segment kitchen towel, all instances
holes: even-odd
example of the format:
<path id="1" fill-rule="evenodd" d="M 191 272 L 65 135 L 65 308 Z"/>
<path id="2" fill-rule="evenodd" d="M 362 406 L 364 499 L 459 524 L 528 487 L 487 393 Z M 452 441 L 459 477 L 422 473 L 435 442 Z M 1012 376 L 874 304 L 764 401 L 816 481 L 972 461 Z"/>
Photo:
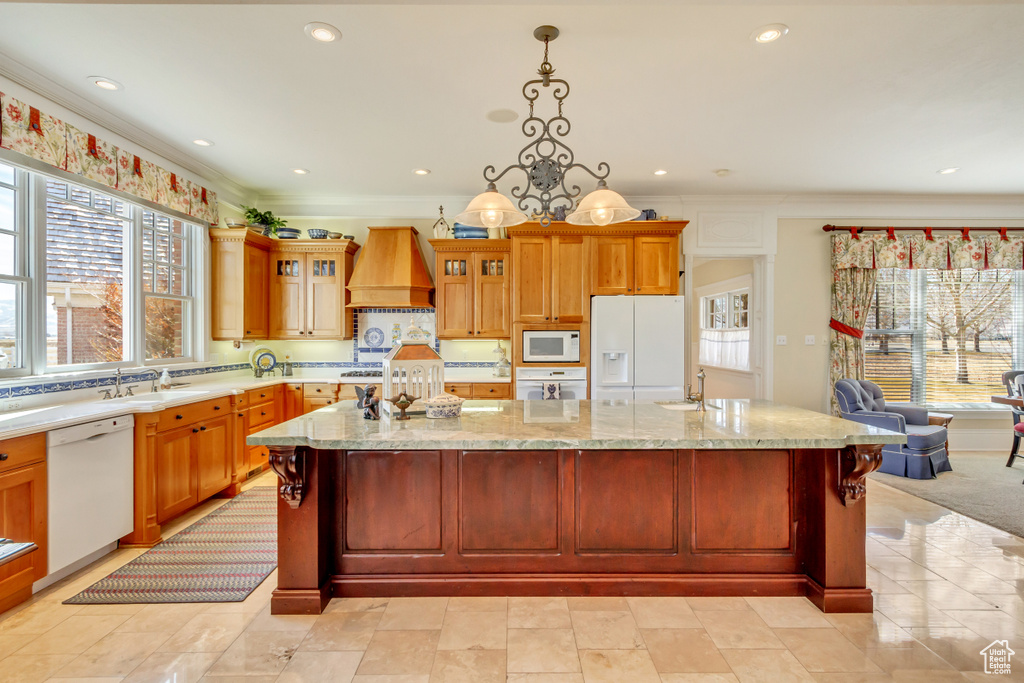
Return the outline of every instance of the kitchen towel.
<path id="1" fill-rule="evenodd" d="M 560 400 L 560 384 L 556 382 L 545 382 L 543 385 L 543 400 Z"/>

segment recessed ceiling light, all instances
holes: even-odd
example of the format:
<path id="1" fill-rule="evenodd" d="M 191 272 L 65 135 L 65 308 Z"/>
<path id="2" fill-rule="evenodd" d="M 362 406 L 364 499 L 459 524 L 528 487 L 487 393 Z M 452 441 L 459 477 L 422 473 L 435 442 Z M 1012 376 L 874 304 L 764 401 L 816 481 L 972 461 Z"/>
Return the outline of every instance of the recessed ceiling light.
<path id="1" fill-rule="evenodd" d="M 299 168 L 295 168 L 292 172 L 298 175 L 305 175 L 309 174 L 309 170 L 307 169 Z"/>
<path id="2" fill-rule="evenodd" d="M 304 31 L 307 36 L 319 42 L 333 42 L 342 36 L 340 30 L 333 26 L 322 22 L 311 22 L 304 27 Z"/>
<path id="3" fill-rule="evenodd" d="M 947 167 L 949 168 L 944 168 L 937 171 L 938 174 L 946 175 L 956 173 L 961 169 L 958 167 Z"/>
<path id="4" fill-rule="evenodd" d="M 192 141 L 195 145 L 203 147 L 210 147 L 214 145 L 212 141 L 205 139 L 196 139 Z"/>
<path id="5" fill-rule="evenodd" d="M 123 85 L 118 82 L 108 78 L 100 76 L 90 76 L 89 79 L 93 84 L 102 89 L 110 91 L 115 91 L 123 89 Z"/>
<path id="6" fill-rule="evenodd" d="M 507 123 L 515 121 L 518 117 L 518 113 L 516 111 L 509 109 L 497 109 L 491 111 L 486 114 L 486 118 L 492 122 L 503 123 Z"/>
<path id="7" fill-rule="evenodd" d="M 428 175 L 432 172 L 428 169 L 424 169 L 420 168 L 422 169 L 414 169 L 412 172 L 417 175 L 424 176 Z"/>
<path id="8" fill-rule="evenodd" d="M 669 172 L 666 170 L 661 169 L 653 171 L 654 175 L 661 176 L 665 175 Z"/>
<path id="9" fill-rule="evenodd" d="M 788 33 L 789 29 L 787 25 L 775 23 L 760 27 L 752 34 L 752 38 L 759 43 L 766 43 L 775 41 Z"/>
<path id="10" fill-rule="evenodd" d="M 731 174 L 732 171 L 730 169 L 726 169 L 718 169 L 713 172 L 716 176 L 721 177 L 725 177 Z"/>

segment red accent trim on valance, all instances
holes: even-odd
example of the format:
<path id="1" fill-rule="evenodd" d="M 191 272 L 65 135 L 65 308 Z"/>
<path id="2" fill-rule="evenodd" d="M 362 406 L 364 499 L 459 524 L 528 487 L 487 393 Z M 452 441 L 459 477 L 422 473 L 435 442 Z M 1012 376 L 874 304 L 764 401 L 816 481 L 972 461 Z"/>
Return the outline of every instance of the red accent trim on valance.
<path id="1" fill-rule="evenodd" d="M 99 156 L 96 136 L 89 133 L 88 138 L 88 153 L 90 156 L 97 157 Z"/>
<path id="2" fill-rule="evenodd" d="M 970 236 L 970 228 L 966 227 L 965 227 L 961 229 L 961 231 L 963 240 L 966 241 L 970 242 L 971 241 Z"/>
<path id="3" fill-rule="evenodd" d="M 999 232 L 1001 239 L 1001 241 L 1009 241 L 1009 239 L 1007 233 L 1007 228 L 1005 227 L 1001 227 L 1000 229 L 999 227 Z"/>
<path id="4" fill-rule="evenodd" d="M 207 193 L 207 192 L 206 188 L 202 188 L 201 193 L 201 202 L 204 204 L 208 204 Z"/>
<path id="5" fill-rule="evenodd" d="M 859 240 L 858 231 L 857 227 L 855 226 L 850 228 L 851 236 L 852 239 Z"/>
<path id="6" fill-rule="evenodd" d="M 928 241 L 934 241 L 934 238 L 932 234 L 932 228 L 928 227 L 927 226 L 924 230 L 927 242 Z"/>
<path id="7" fill-rule="evenodd" d="M 29 107 L 29 129 L 40 135 L 43 135 L 43 131 L 41 125 L 41 114 L 38 108 L 33 107 Z"/>
<path id="8" fill-rule="evenodd" d="M 176 175 L 177 174 L 171 173 L 170 178 L 170 189 L 175 192 L 179 192 L 177 180 Z"/>
<path id="9" fill-rule="evenodd" d="M 890 226 L 887 230 L 888 239 L 892 241 L 896 241 L 897 239 L 895 235 L 895 228 Z"/>
<path id="10" fill-rule="evenodd" d="M 829 327 L 843 334 L 854 337 L 858 339 L 862 339 L 864 335 L 863 330 L 859 330 L 836 320 L 834 318 L 830 319 Z"/>
<path id="11" fill-rule="evenodd" d="M 143 174 L 141 164 L 141 159 L 137 156 L 133 156 L 133 174 L 142 178 Z"/>

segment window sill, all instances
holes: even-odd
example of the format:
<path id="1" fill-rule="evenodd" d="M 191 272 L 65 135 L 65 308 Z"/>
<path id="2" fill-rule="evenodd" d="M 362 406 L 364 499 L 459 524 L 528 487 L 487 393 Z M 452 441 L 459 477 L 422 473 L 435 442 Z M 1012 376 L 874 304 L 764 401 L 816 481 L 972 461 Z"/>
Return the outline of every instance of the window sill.
<path id="1" fill-rule="evenodd" d="M 13 376 L 6 378 L 0 378 L 0 387 L 45 382 L 69 382 L 110 377 L 116 373 L 117 367 L 107 367 L 109 368 L 72 371 L 57 371 L 41 374 Z M 173 362 L 168 361 L 161 364 L 156 362 L 144 366 L 122 367 L 122 374 L 126 376 L 157 372 L 164 367 L 174 370 L 187 370 L 206 367 L 212 363 L 195 361 Z"/>

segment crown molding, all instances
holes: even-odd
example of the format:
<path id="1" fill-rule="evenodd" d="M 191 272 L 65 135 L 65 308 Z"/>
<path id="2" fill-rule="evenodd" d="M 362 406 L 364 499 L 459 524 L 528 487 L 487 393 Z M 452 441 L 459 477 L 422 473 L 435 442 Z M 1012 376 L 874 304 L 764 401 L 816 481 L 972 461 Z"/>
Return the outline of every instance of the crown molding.
<path id="1" fill-rule="evenodd" d="M 36 94 L 106 129 L 145 150 L 150 151 L 196 176 L 231 203 L 247 202 L 255 193 L 217 170 L 191 156 L 184 153 L 175 146 L 75 93 L 68 88 L 0 51 L 0 75 Z"/>
<path id="2" fill-rule="evenodd" d="M 836 220 L 891 220 L 903 218 L 922 220 L 963 219 L 1024 220 L 1024 195 L 1002 195 L 954 194 L 932 195 L 925 194 L 905 195 L 873 194 L 855 195 L 829 194 L 825 195 L 787 195 L 778 205 L 778 218 L 806 218 Z"/>

